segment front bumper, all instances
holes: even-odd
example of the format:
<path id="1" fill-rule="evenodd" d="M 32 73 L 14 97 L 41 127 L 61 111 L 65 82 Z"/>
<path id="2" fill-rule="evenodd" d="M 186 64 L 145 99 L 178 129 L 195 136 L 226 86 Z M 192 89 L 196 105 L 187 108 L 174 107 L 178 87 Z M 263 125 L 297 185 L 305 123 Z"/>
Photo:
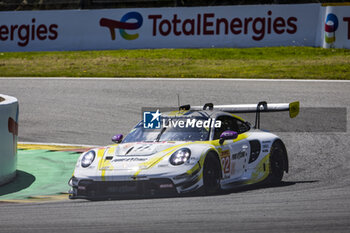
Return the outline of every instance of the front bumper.
<path id="1" fill-rule="evenodd" d="M 99 179 L 95 177 L 83 177 L 79 176 L 70 178 L 68 184 L 73 188 L 69 191 L 71 199 L 81 198 L 86 199 L 104 199 L 124 197 L 151 196 L 171 196 L 196 192 L 203 185 L 202 174 L 202 169 L 199 163 L 198 163 L 186 172 L 181 174 L 146 174 L 137 178 L 135 177 L 130 177 L 126 180 L 127 177 L 108 177 L 107 181 Z"/>
<path id="2" fill-rule="evenodd" d="M 173 196 L 178 194 L 174 184 L 171 179 L 163 178 L 157 178 L 146 180 L 124 181 L 95 181 L 86 179 L 78 180 L 73 176 L 69 182 L 72 187 L 69 192 L 70 194 L 69 198 L 72 199 L 80 198 L 87 199 L 99 199 L 114 198 L 127 197 L 150 196 Z"/>

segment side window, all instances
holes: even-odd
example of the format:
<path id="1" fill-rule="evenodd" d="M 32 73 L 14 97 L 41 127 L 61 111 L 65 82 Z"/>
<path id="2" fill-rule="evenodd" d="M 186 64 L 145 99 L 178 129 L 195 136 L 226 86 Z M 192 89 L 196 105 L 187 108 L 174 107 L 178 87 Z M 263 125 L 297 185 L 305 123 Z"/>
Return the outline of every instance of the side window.
<path id="1" fill-rule="evenodd" d="M 214 132 L 214 140 L 219 139 L 221 134 L 225 131 L 227 130 L 236 131 L 238 134 L 243 133 L 249 130 L 250 129 L 249 125 L 242 121 L 230 116 L 221 116 L 217 118 L 218 121 L 219 119 L 222 123 L 220 128 L 216 128 Z"/>
<path id="2" fill-rule="evenodd" d="M 216 119 L 221 121 L 221 127 L 219 128 L 215 128 L 214 136 L 214 140 L 219 139 L 221 134 L 225 131 L 228 130 L 230 130 L 238 132 L 237 122 L 236 119 L 230 116 L 221 116 Z"/>
<path id="3" fill-rule="evenodd" d="M 245 132 L 249 130 L 250 130 L 250 126 L 246 123 L 241 121 L 241 120 L 236 119 L 237 123 L 237 128 L 238 128 L 237 130 L 238 134 L 244 133 Z"/>

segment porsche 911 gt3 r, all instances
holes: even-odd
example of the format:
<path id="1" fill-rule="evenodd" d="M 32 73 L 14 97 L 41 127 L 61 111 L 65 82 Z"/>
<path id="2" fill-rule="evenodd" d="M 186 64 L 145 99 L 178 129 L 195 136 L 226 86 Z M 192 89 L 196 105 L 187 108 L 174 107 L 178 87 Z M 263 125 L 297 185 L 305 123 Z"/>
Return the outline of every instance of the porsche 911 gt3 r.
<path id="1" fill-rule="evenodd" d="M 259 130 L 260 112 L 277 111 L 289 111 L 291 117 L 295 117 L 299 111 L 299 101 L 288 104 L 268 104 L 262 101 L 257 105 L 227 105 L 215 106 L 210 103 L 203 107 L 186 105 L 180 107 L 178 111 L 162 113 L 163 127 L 155 127 L 147 130 L 144 121 L 139 122 L 124 139 L 122 135 L 116 135 L 112 139 L 116 144 L 87 151 L 79 157 L 72 177 L 69 181 L 70 188 L 70 198 L 84 198 L 88 199 L 107 198 L 136 195 L 173 195 L 197 192 L 207 194 L 212 194 L 224 189 L 263 182 L 274 184 L 280 183 L 285 172 L 288 172 L 288 160 L 286 147 L 280 138 L 275 134 Z M 254 127 L 234 113 L 256 112 L 256 121 Z M 157 112 L 153 116 L 154 120 L 161 115 Z"/>

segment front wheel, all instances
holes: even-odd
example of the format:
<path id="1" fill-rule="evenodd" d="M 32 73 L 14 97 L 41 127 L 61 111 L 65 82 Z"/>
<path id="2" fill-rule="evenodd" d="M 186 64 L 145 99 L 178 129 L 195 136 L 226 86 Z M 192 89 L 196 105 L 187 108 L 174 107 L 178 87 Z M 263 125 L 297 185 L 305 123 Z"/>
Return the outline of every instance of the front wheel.
<path id="1" fill-rule="evenodd" d="M 203 189 L 205 194 L 208 195 L 214 194 L 220 191 L 221 187 L 220 183 L 221 177 L 221 167 L 220 162 L 217 157 L 213 152 L 209 152 L 205 160 L 203 170 L 203 179 L 204 185 Z"/>

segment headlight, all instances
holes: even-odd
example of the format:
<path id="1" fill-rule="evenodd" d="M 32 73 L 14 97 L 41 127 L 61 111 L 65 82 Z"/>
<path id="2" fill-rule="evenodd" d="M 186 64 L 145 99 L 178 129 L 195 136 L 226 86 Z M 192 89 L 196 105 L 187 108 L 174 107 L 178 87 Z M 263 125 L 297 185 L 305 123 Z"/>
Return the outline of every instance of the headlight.
<path id="1" fill-rule="evenodd" d="M 94 151 L 90 151 L 86 153 L 83 157 L 81 161 L 81 166 L 85 168 L 91 165 L 91 164 L 94 160 L 95 156 L 95 152 Z"/>
<path id="2" fill-rule="evenodd" d="M 172 165 L 179 165 L 183 164 L 187 161 L 188 161 L 191 155 L 191 153 L 190 149 L 186 148 L 183 148 L 178 150 L 171 155 L 170 160 L 169 160 Z"/>

